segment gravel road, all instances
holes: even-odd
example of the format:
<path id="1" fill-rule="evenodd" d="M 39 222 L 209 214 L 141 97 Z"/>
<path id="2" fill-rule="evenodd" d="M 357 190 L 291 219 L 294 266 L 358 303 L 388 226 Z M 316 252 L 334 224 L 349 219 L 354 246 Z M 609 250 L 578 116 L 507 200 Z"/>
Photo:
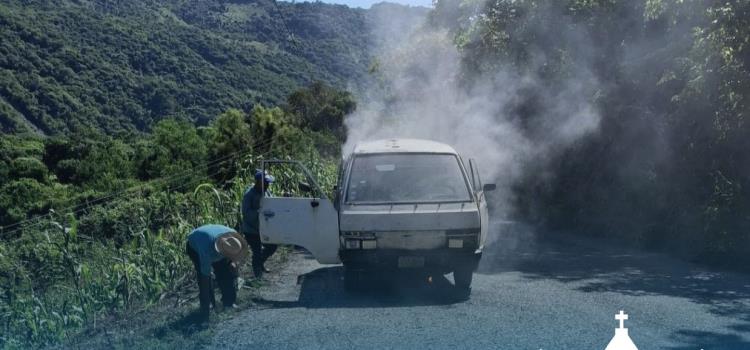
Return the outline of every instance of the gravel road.
<path id="1" fill-rule="evenodd" d="M 658 254 L 629 250 L 572 238 L 540 239 L 523 232 L 498 232 L 501 237 L 487 247 L 469 298 L 459 297 L 452 288 L 450 275 L 433 277 L 431 281 L 421 275 L 404 275 L 393 278 L 389 283 L 376 282 L 364 293 L 349 293 L 344 290 L 342 266 L 321 265 L 303 252 L 293 253 L 282 271 L 272 273 L 251 307 L 219 326 L 212 348 L 220 349 L 301 349 L 400 348 L 547 349 L 605 349 L 619 323 L 614 317 L 621 309 L 630 315 L 624 326 L 639 349 L 750 349 L 750 275 L 715 271 Z"/>

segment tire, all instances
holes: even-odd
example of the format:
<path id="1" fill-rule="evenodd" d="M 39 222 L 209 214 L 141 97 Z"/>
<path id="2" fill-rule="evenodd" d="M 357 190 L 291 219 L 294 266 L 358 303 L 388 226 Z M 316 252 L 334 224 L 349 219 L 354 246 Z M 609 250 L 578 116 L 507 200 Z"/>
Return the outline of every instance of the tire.
<path id="1" fill-rule="evenodd" d="M 461 290 L 465 290 L 467 291 L 471 289 L 471 285 L 473 277 L 473 269 L 469 266 L 457 266 L 454 270 L 453 274 L 454 278 L 454 283 L 455 287 Z"/>

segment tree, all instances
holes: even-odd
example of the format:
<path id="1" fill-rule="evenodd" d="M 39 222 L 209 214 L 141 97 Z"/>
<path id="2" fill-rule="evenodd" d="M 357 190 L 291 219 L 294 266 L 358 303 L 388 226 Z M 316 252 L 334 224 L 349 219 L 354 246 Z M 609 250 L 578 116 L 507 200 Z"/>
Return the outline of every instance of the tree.
<path id="1" fill-rule="evenodd" d="M 27 218 L 31 214 L 44 214 L 50 205 L 48 200 L 50 192 L 48 187 L 34 179 L 28 178 L 24 178 L 4 184 L 0 188 L 0 225 L 6 225 L 14 223 Z"/>
<path id="2" fill-rule="evenodd" d="M 253 150 L 252 149 L 253 137 L 249 126 L 245 121 L 246 117 L 241 110 L 231 109 L 219 115 L 213 123 L 211 129 L 211 135 L 208 150 L 209 157 L 212 163 L 209 167 L 209 173 L 214 180 L 220 183 L 224 183 L 236 175 L 238 168 L 238 162 L 242 156 Z"/>
<path id="3" fill-rule="evenodd" d="M 254 142 L 253 148 L 256 154 L 264 154 L 270 151 L 278 142 L 278 136 L 283 133 L 285 126 L 287 117 L 282 109 L 277 107 L 273 108 L 266 108 L 260 105 L 256 105 L 248 116 L 247 116 Z"/>
<path id="4" fill-rule="evenodd" d="M 95 143 L 84 158 L 79 162 L 78 167 L 79 171 L 87 181 L 86 186 L 99 191 L 111 191 L 127 184 L 129 179 L 133 179 L 135 174 L 133 161 L 134 157 L 134 151 L 132 147 L 120 140 L 112 139 L 106 141 Z"/>
<path id="5" fill-rule="evenodd" d="M 356 109 L 356 104 L 353 98 L 349 92 L 335 89 L 321 82 L 317 81 L 308 87 L 297 90 L 290 95 L 287 99 L 287 104 L 286 108 L 288 112 L 294 115 L 298 123 L 301 127 L 316 131 L 332 132 L 342 143 L 345 140 L 346 134 L 344 123 L 344 118 Z"/>
<path id="6" fill-rule="evenodd" d="M 39 159 L 32 157 L 20 157 L 13 160 L 10 165 L 10 177 L 14 179 L 27 178 L 36 180 L 41 183 L 46 183 L 48 180 L 48 169 Z"/>
<path id="7" fill-rule="evenodd" d="M 153 134 L 148 141 L 142 141 L 137 146 L 136 162 L 139 166 L 139 176 L 142 180 L 172 176 L 175 184 L 188 182 L 206 175 L 205 168 L 201 167 L 206 159 L 206 142 L 199 136 L 195 127 L 186 122 L 173 119 L 165 119 L 156 124 Z"/>

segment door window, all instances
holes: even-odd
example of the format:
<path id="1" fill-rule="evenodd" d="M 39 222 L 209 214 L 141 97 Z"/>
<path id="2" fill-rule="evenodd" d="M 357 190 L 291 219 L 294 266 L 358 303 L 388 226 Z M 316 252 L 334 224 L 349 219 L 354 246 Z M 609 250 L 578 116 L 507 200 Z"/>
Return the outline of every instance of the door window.
<path id="1" fill-rule="evenodd" d="M 271 197 L 313 198 L 325 198 L 325 194 L 320 188 L 311 175 L 303 165 L 296 161 L 269 160 L 263 162 L 263 167 L 266 172 L 274 177 L 274 182 L 268 187 Z"/>

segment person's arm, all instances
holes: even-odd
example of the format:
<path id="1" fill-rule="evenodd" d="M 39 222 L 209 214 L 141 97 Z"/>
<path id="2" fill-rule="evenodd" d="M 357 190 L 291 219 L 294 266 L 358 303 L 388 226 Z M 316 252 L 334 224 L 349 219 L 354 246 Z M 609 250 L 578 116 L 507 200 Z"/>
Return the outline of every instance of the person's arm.
<path id="1" fill-rule="evenodd" d="M 212 262 L 210 258 L 204 254 L 200 253 L 202 254 L 199 254 L 199 265 L 200 273 L 201 277 L 209 277 L 211 273 L 212 266 Z"/>
<path id="2" fill-rule="evenodd" d="M 249 190 L 248 190 L 244 193 L 241 205 L 241 210 L 243 226 L 249 224 L 248 218 L 250 217 L 252 208 L 252 195 L 250 192 L 253 190 L 251 189 Z"/>

